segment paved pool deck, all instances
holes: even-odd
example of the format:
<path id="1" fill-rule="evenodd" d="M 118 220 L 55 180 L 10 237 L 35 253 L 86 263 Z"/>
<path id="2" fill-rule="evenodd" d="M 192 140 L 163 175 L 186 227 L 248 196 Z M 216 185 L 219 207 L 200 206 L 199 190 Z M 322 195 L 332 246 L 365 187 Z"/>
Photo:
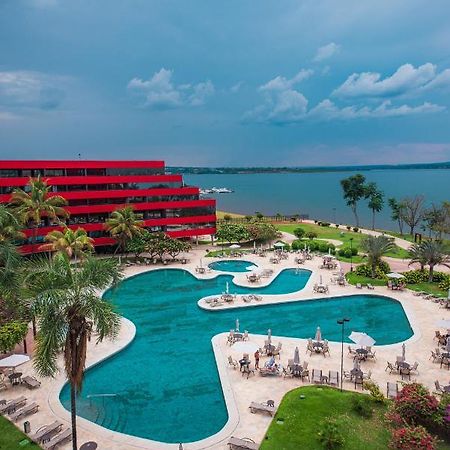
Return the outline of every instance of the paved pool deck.
<path id="1" fill-rule="evenodd" d="M 238 360 L 242 354 L 227 345 L 227 329 L 224 333 L 214 337 L 212 343 L 228 409 L 229 419 L 224 429 L 214 436 L 196 443 L 183 444 L 183 449 L 226 449 L 229 436 L 247 437 L 261 443 L 271 420 L 269 416 L 251 413 L 248 408 L 251 401 L 261 402 L 272 398 L 277 406 L 286 392 L 303 384 L 300 380 L 280 377 L 273 378 L 261 377 L 258 373 L 248 379 L 228 365 L 228 355 Z M 433 338 L 437 320 L 450 317 L 450 311 L 439 308 L 438 304 L 413 295 L 411 291 L 396 292 L 383 287 L 377 287 L 373 290 L 360 290 L 352 286 L 341 287 L 329 283 L 333 271 L 319 269 L 322 259 L 317 257 L 299 267 L 311 270 L 312 274 L 305 288 L 297 293 L 275 296 L 265 295 L 259 304 L 277 303 L 294 299 L 301 300 L 323 298 L 324 294 L 313 294 L 312 287 L 322 275 L 323 282 L 329 284 L 330 296 L 358 294 L 375 294 L 388 296 L 401 302 L 415 334 L 406 341 L 406 358 L 409 363 L 419 362 L 418 374 L 411 377 L 434 390 L 434 381 L 439 380 L 441 384 L 450 384 L 450 372 L 429 360 L 431 350 L 437 346 Z M 23 395 L 40 405 L 39 412 L 18 422 L 18 427 L 22 429 L 24 420 L 29 420 L 33 433 L 41 426 L 58 420 L 70 428 L 70 413 L 59 403 L 59 393 L 66 380 L 62 371 L 55 379 L 42 379 L 41 387 L 31 391 L 22 386 L 14 387 L 2 392 L 1 398 L 8 399 Z M 118 433 L 101 427 L 82 418 L 78 418 L 79 445 L 87 441 L 96 441 L 101 449 L 121 450 L 128 449 L 178 449 L 178 445 L 168 445 Z M 325 374 L 330 370 L 340 370 L 341 343 L 330 342 L 330 357 L 325 358 L 320 354 L 306 355 L 306 340 L 273 336 L 273 343 L 282 342 L 281 364 L 286 365 L 288 359 L 293 357 L 295 346 L 299 347 L 301 360 L 309 361 L 309 369 L 321 369 Z M 372 371 L 372 378 L 385 391 L 387 381 L 400 381 L 400 377 L 385 371 L 387 361 L 395 362 L 397 355 L 401 355 L 401 343 L 375 347 L 377 360 L 362 363 L 363 372 Z M 97 345 L 91 343 L 88 350 L 87 367 L 94 365 L 122 349 L 132 341 L 136 330 L 130 321 L 123 319 L 120 333 L 115 341 L 106 341 Z M 201 257 L 204 265 L 217 258 L 205 258 L 205 247 L 191 251 L 189 264 L 170 263 L 166 266 L 159 265 L 126 267 L 125 272 L 126 277 L 158 268 L 174 267 L 191 271 L 198 279 L 216 276 L 219 272 L 211 271 L 202 275 L 194 274 Z M 293 254 L 277 265 L 270 264 L 268 257 L 262 258 L 255 255 L 246 255 L 245 259 L 253 262 L 264 268 L 274 269 L 274 277 L 283 268 L 296 267 Z M 252 334 L 250 329 L 249 341 L 263 347 L 266 336 Z M 353 360 L 348 355 L 347 344 L 344 348 L 344 370 L 353 368 Z M 34 375 L 31 361 L 16 369 L 27 375 Z M 235 280 L 238 284 L 249 285 L 245 273 L 237 273 Z M 344 389 L 354 390 L 354 384 L 344 382 Z M 239 297 L 234 306 L 247 306 Z M 58 448 L 71 449 L 70 443 Z M 260 283 L 260 286 L 269 282 L 273 277 Z M 259 365 L 263 365 L 267 358 L 262 358 Z M 255 307 L 253 301 L 248 307 Z"/>

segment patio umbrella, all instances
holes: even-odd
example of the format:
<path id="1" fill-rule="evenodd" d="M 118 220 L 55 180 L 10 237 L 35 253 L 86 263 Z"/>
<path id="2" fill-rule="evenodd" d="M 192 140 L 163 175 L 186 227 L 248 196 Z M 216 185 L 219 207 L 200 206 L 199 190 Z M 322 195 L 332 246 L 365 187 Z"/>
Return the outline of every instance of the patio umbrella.
<path id="1" fill-rule="evenodd" d="M 442 319 L 438 321 L 437 320 L 436 324 L 438 327 L 446 329 L 450 329 L 450 320 L 448 319 Z"/>
<path id="2" fill-rule="evenodd" d="M 391 272 L 386 275 L 388 278 L 395 279 L 400 279 L 404 278 L 404 275 L 394 272 Z"/>
<path id="3" fill-rule="evenodd" d="M 298 347 L 296 347 L 294 353 L 294 363 L 295 365 L 299 365 L 300 363 L 299 351 Z"/>
<path id="4" fill-rule="evenodd" d="M 233 244 L 228 247 L 231 249 L 237 249 L 241 247 L 239 244 Z"/>
<path id="5" fill-rule="evenodd" d="M 365 333 L 361 332 L 357 332 L 351 331 L 353 332 L 349 335 L 349 339 L 351 340 L 361 347 L 366 346 L 370 346 L 374 345 L 376 341 L 370 336 Z"/>
<path id="6" fill-rule="evenodd" d="M 256 250 L 256 240 L 255 242 L 254 240 L 253 245 L 254 250 Z"/>
<path id="7" fill-rule="evenodd" d="M 322 278 L 322 275 L 320 275 L 319 282 L 320 285 L 322 285 L 322 280 L 323 282 Z"/>
<path id="8" fill-rule="evenodd" d="M 268 329 L 268 335 L 267 340 L 269 345 L 271 345 L 271 340 L 272 334 L 271 329 Z"/>
<path id="9" fill-rule="evenodd" d="M 450 287 L 448 291 L 448 295 L 447 299 L 450 300 Z"/>
<path id="10" fill-rule="evenodd" d="M 1 360 L 0 361 L 0 367 L 5 368 L 14 368 L 29 361 L 30 359 L 31 358 L 27 355 L 19 354 L 14 354 L 10 356 Z"/>
<path id="11" fill-rule="evenodd" d="M 239 319 L 236 319 L 235 330 L 238 331 L 239 331 Z"/>
<path id="12" fill-rule="evenodd" d="M 450 352 L 450 339 L 447 339 L 446 350 L 448 352 Z"/>
<path id="13" fill-rule="evenodd" d="M 315 336 L 315 341 L 316 341 L 320 342 L 322 339 L 320 327 L 318 325 Z"/>
<path id="14" fill-rule="evenodd" d="M 260 347 L 256 344 L 248 341 L 237 341 L 231 346 L 231 350 L 239 352 L 252 354 L 256 352 L 259 348 Z"/>
<path id="15" fill-rule="evenodd" d="M 406 359 L 406 346 L 404 342 L 402 345 L 402 358 L 404 362 Z"/>
<path id="16" fill-rule="evenodd" d="M 360 370 L 360 360 L 357 358 L 355 358 L 354 361 L 354 369 L 359 370 Z"/>
<path id="17" fill-rule="evenodd" d="M 285 246 L 286 245 L 282 242 L 276 242 L 273 246 L 277 248 L 284 248 Z"/>
<path id="18" fill-rule="evenodd" d="M 200 258 L 200 268 L 202 268 L 202 258 Z"/>

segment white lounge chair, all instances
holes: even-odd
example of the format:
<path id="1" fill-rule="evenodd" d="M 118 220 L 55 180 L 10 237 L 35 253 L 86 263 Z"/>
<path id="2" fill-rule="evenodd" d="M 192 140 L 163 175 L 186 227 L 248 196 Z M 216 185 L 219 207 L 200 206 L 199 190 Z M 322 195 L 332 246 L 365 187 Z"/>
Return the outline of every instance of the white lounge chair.
<path id="1" fill-rule="evenodd" d="M 274 406 L 271 406 L 267 404 L 261 403 L 251 402 L 251 403 L 249 407 L 252 413 L 261 412 L 267 413 L 272 416 L 275 414 L 276 410 Z"/>
<path id="2" fill-rule="evenodd" d="M 35 378 L 30 376 L 25 376 L 22 380 L 23 384 L 24 384 L 30 389 L 32 389 L 40 387 L 41 384 L 42 383 Z"/>
<path id="3" fill-rule="evenodd" d="M 313 383 L 317 383 L 321 384 L 322 382 L 322 370 L 314 369 L 312 371 L 312 381 Z"/>
<path id="4" fill-rule="evenodd" d="M 37 432 L 30 436 L 30 439 L 38 443 L 38 444 L 42 442 L 44 440 L 48 439 L 53 435 L 59 432 L 62 427 L 62 423 L 58 421 L 54 421 L 54 422 L 48 425 L 44 426 L 37 430 Z"/>
<path id="5" fill-rule="evenodd" d="M 233 436 L 228 440 L 228 445 L 231 450 L 257 450 L 259 449 L 259 445 L 255 443 L 252 439 L 248 438 L 237 438 Z"/>
<path id="6" fill-rule="evenodd" d="M 331 371 L 330 369 L 328 379 L 328 383 L 331 385 L 338 386 L 339 384 L 339 373 L 336 371 Z"/>
<path id="7" fill-rule="evenodd" d="M 44 449 L 46 450 L 50 450 L 54 449 L 59 445 L 66 441 L 71 441 L 72 439 L 72 431 L 69 427 L 63 431 L 55 436 L 47 442 L 43 444 Z"/>
<path id="8" fill-rule="evenodd" d="M 397 383 L 389 382 L 387 382 L 387 398 L 391 399 L 395 399 L 397 397 L 398 393 L 398 387 Z"/>
<path id="9" fill-rule="evenodd" d="M 15 422 L 24 417 L 35 413 L 38 411 L 39 405 L 33 402 L 33 403 L 23 407 L 10 415 L 10 419 L 14 422 Z"/>

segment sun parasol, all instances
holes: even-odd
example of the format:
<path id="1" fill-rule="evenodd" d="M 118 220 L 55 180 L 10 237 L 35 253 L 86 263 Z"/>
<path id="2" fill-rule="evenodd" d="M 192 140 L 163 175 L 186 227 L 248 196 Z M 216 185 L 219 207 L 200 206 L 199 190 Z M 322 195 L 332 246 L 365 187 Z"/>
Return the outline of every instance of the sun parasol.
<path id="1" fill-rule="evenodd" d="M 319 326 L 318 326 L 316 330 L 315 339 L 315 341 L 319 341 L 318 342 L 322 341 L 321 330 Z"/>
<path id="2" fill-rule="evenodd" d="M 30 359 L 31 358 L 27 355 L 19 354 L 14 354 L 10 356 L 1 360 L 0 361 L 0 367 L 7 368 L 14 368 L 29 361 Z"/>
<path id="3" fill-rule="evenodd" d="M 365 333 L 352 331 L 352 332 L 349 337 L 350 341 L 351 340 L 361 347 L 366 346 L 370 346 L 374 345 L 376 341 L 370 336 Z"/>
<path id="4" fill-rule="evenodd" d="M 386 277 L 393 279 L 400 279 L 405 278 L 404 275 L 394 272 L 391 272 L 386 275 Z"/>

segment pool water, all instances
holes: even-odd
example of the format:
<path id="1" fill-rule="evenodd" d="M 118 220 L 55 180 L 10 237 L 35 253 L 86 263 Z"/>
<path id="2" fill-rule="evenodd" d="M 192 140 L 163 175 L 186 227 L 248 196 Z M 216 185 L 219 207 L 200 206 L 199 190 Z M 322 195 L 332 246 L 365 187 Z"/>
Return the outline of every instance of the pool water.
<path id="1" fill-rule="evenodd" d="M 248 272 L 254 269 L 247 269 L 250 267 L 257 265 L 249 261 L 237 260 L 224 260 L 222 261 L 216 261 L 209 264 L 208 267 L 214 270 L 226 272 Z"/>
<path id="2" fill-rule="evenodd" d="M 240 319 L 241 329 L 254 333 L 265 334 L 270 327 L 274 335 L 303 338 L 313 336 L 319 324 L 326 339 L 340 341 L 340 327 L 335 320 L 344 316 L 351 317 L 349 330 L 365 331 L 376 339 L 377 344 L 389 344 L 403 341 L 413 334 L 400 302 L 385 297 L 361 295 L 235 309 L 210 311 L 198 308 L 197 299 L 222 292 L 227 281 L 232 286 L 230 291 L 240 293 L 254 292 L 276 294 L 295 292 L 303 288 L 311 273 L 305 270 L 289 269 L 282 271 L 270 285 L 264 288 L 242 288 L 232 284 L 232 275 L 221 275 L 211 280 L 199 280 L 186 271 L 177 269 L 151 271 L 125 280 L 116 289 L 108 291 L 104 296 L 117 306 L 119 312 L 135 323 L 137 331 L 135 339 L 127 348 L 87 371 L 83 388 L 78 404 L 78 414 L 107 428 L 143 438 L 172 443 L 196 441 L 218 432 L 225 424 L 228 418 L 211 343 L 211 336 L 233 328 L 236 319 Z M 70 402 L 70 391 L 66 385 L 59 397 L 68 410 Z M 87 397 L 99 394 L 116 394 L 108 397 Z"/>

